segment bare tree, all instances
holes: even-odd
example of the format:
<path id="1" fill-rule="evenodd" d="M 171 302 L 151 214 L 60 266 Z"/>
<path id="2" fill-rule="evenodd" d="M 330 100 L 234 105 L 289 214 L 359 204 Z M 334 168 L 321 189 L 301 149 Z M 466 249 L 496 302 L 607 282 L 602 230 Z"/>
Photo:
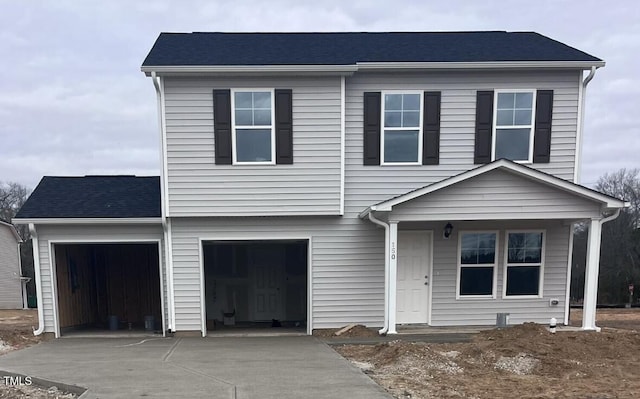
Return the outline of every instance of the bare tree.
<path id="1" fill-rule="evenodd" d="M 628 284 L 640 285 L 640 169 L 622 169 L 614 173 L 603 175 L 598 181 L 596 189 L 601 192 L 630 202 L 630 207 L 623 210 L 618 218 L 603 225 L 600 261 L 600 267 L 598 301 L 602 303 L 620 303 L 628 301 Z M 587 235 L 586 226 L 578 226 L 575 231 L 572 276 L 572 298 L 581 298 L 583 289 Z"/>
<path id="2" fill-rule="evenodd" d="M 4 183 L 0 182 L 0 219 L 9 223 L 26 201 L 30 190 L 25 186 L 19 183 L 13 182 Z M 22 239 L 26 241 L 29 237 L 28 229 L 23 226 L 16 226 L 19 234 L 21 235 Z"/>

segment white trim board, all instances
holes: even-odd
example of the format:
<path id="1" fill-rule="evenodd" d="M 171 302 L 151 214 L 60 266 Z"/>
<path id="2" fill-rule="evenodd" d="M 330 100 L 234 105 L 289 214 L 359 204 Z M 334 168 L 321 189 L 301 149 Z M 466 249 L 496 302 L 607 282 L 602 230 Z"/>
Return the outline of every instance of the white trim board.
<path id="1" fill-rule="evenodd" d="M 111 218 L 35 218 L 13 219 L 16 224 L 28 224 L 32 223 L 36 225 L 53 224 L 155 224 L 162 225 L 162 217 L 134 218 L 119 218 L 113 217 Z"/>
<path id="2" fill-rule="evenodd" d="M 312 293 L 312 275 L 313 271 L 312 260 L 312 245 L 313 237 L 302 235 L 278 235 L 264 233 L 266 235 L 248 236 L 230 236 L 226 234 L 200 236 L 198 238 L 200 289 L 201 330 L 202 337 L 206 337 L 207 333 L 206 320 L 206 303 L 205 282 L 204 265 L 203 242 L 208 241 L 273 241 L 302 240 L 307 241 L 307 318 L 306 322 L 307 326 L 306 331 L 307 335 L 311 335 L 313 330 L 313 323 L 312 304 L 313 300 Z"/>

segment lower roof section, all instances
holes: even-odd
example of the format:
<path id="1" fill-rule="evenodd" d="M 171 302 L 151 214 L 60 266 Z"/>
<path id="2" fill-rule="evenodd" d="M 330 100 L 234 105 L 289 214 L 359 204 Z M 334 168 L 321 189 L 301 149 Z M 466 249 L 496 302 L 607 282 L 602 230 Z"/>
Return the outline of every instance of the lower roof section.
<path id="1" fill-rule="evenodd" d="M 138 223 L 160 220 L 161 216 L 161 194 L 159 177 L 113 176 L 55 177 L 44 176 L 40 182 L 13 220 L 17 223 L 27 223 L 36 219 L 38 223 L 48 222 L 53 223 L 62 219 L 90 223 L 108 222 L 119 223 L 123 222 Z"/>

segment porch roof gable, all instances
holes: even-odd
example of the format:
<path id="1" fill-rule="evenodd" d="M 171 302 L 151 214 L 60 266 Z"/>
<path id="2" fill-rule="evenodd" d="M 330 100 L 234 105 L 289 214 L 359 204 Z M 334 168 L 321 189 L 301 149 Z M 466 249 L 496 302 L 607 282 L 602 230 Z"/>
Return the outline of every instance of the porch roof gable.
<path id="1" fill-rule="evenodd" d="M 392 211 L 394 206 L 399 205 L 411 200 L 415 199 L 488 173 L 497 170 L 502 170 L 530 180 L 565 192 L 571 195 L 598 203 L 605 209 L 615 210 L 630 206 L 628 202 L 602 193 L 592 189 L 565 180 L 533 168 L 504 159 L 495 161 L 464 172 L 441 181 L 405 193 L 370 206 L 360 213 L 361 218 L 367 217 L 369 213 L 377 211 L 388 212 Z"/>

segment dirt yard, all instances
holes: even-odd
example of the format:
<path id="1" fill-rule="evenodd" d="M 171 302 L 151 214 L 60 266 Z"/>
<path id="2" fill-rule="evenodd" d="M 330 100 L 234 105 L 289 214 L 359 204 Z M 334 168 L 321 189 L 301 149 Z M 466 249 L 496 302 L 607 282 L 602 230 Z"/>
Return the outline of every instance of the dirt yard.
<path id="1" fill-rule="evenodd" d="M 604 309 L 598 311 L 598 324 L 604 327 L 602 333 L 562 332 L 552 334 L 543 326 L 530 324 L 499 330 L 489 330 L 476 335 L 471 343 L 449 344 L 427 344 L 395 341 L 376 345 L 347 345 L 334 348 L 362 369 L 396 398 L 581 398 L 640 398 L 640 333 L 633 329 L 640 328 L 640 309 Z M 572 320 L 579 324 L 581 314 L 574 311 Z"/>
<path id="2" fill-rule="evenodd" d="M 33 335 L 33 328 L 37 327 L 38 322 L 37 317 L 37 312 L 34 308 L 33 310 L 0 310 L 0 355 L 9 351 L 21 349 L 38 343 L 41 339 Z M 55 388 L 45 389 L 35 386 L 24 385 L 20 386 L 13 386 L 5 385 L 4 376 L 0 375 L 0 399 L 20 399 L 24 398 L 35 399 L 69 399 L 76 398 L 76 395 L 60 391 Z"/>

